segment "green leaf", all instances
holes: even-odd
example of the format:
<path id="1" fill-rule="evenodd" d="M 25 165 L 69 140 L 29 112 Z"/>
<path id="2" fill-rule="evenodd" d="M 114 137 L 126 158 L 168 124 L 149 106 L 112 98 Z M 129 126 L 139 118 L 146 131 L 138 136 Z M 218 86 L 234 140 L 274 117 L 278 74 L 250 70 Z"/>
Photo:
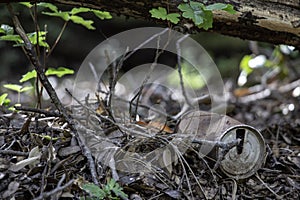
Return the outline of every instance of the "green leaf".
<path id="1" fill-rule="evenodd" d="M 46 76 L 49 76 L 54 75 L 60 78 L 61 77 L 68 74 L 74 74 L 74 70 L 62 67 L 60 67 L 56 69 L 54 68 L 49 68 L 45 73 Z M 35 70 L 31 70 L 33 71 L 28 72 L 22 76 L 22 79 L 18 82 L 22 83 L 25 82 L 29 80 L 37 77 L 37 74 Z"/>
<path id="2" fill-rule="evenodd" d="M 6 35 L 13 35 L 14 31 L 13 27 L 10 26 L 5 24 L 2 24 L 0 28 L 0 32 L 5 34 Z"/>
<path id="3" fill-rule="evenodd" d="M 1 95 L 0 98 L 0 106 L 2 106 L 5 102 L 7 99 L 6 99 L 8 95 L 9 94 L 5 93 Z"/>
<path id="4" fill-rule="evenodd" d="M 46 38 L 46 36 L 47 32 L 43 31 L 39 31 L 38 33 L 39 33 L 38 35 L 39 39 L 38 37 L 38 42 L 39 46 L 42 46 L 48 48 L 49 46 L 47 42 L 45 42 Z M 28 33 L 27 35 L 31 43 L 35 45 L 37 44 L 37 32 L 32 32 L 34 33 Z"/>
<path id="5" fill-rule="evenodd" d="M 189 4 L 183 3 L 185 4 L 180 4 L 178 7 L 178 9 L 182 11 L 183 12 L 182 16 L 185 18 L 194 20 L 192 19 L 194 19 L 194 11 Z"/>
<path id="6" fill-rule="evenodd" d="M 253 69 L 250 67 L 248 63 L 249 63 L 249 62 L 252 58 L 252 56 L 250 55 L 245 55 L 242 59 L 240 63 L 240 69 L 244 71 L 245 71 L 245 72 L 248 76 L 251 72 L 252 74 Z"/>
<path id="7" fill-rule="evenodd" d="M 110 13 L 109 12 L 96 10 L 92 9 L 94 10 L 91 10 L 94 14 L 96 16 L 100 19 L 102 20 L 105 19 L 111 19 L 112 17 Z"/>
<path id="8" fill-rule="evenodd" d="M 18 43 L 22 43 L 23 41 L 20 37 L 19 35 L 3 35 L 5 36 L 2 36 L 1 35 L 0 40 L 7 41 L 12 41 Z"/>
<path id="9" fill-rule="evenodd" d="M 29 90 L 32 90 L 33 88 L 33 86 L 24 86 L 26 87 L 22 87 L 20 91 L 21 92 L 25 92 Z"/>
<path id="10" fill-rule="evenodd" d="M 74 8 L 69 12 L 71 15 L 75 15 L 79 13 L 88 12 L 91 10 L 88 8 L 82 7 L 78 7 L 80 8 Z"/>
<path id="11" fill-rule="evenodd" d="M 193 10 L 195 12 L 202 10 L 206 9 L 205 8 L 205 5 L 203 3 L 192 1 L 190 1 L 190 6 Z"/>
<path id="12" fill-rule="evenodd" d="M 83 191 L 84 190 L 92 196 L 96 197 L 100 199 L 102 199 L 106 197 L 106 196 L 105 192 L 96 185 L 92 183 L 87 183 L 89 184 L 84 184 L 82 187 Z"/>
<path id="13" fill-rule="evenodd" d="M 33 133 L 35 135 L 42 138 L 43 139 L 50 141 L 53 140 L 51 141 L 56 141 L 62 138 L 60 137 L 52 137 L 48 135 L 35 134 Z"/>
<path id="14" fill-rule="evenodd" d="M 176 13 L 172 13 L 167 15 L 167 20 L 168 20 L 173 23 L 176 24 L 180 21 L 179 16 L 180 18 L 180 14 Z"/>
<path id="15" fill-rule="evenodd" d="M 65 21 L 69 21 L 70 20 L 70 16 L 68 12 L 64 12 L 61 11 L 57 12 L 42 12 L 42 14 L 50 16 L 60 17 L 61 18 Z"/>
<path id="16" fill-rule="evenodd" d="M 190 19 L 198 26 L 203 23 L 204 20 L 202 14 L 203 16 L 204 11 L 202 7 L 203 7 L 203 5 L 202 3 L 194 2 L 190 1 L 192 2 L 189 4 L 181 4 L 177 7 L 183 12 L 182 16 L 185 18 Z"/>
<path id="17" fill-rule="evenodd" d="M 203 88 L 205 85 L 205 81 L 201 75 L 199 73 L 192 65 L 187 62 L 182 62 L 181 65 L 181 71 L 183 78 L 184 82 L 186 83 L 188 87 L 190 87 L 195 90 Z M 167 79 L 171 85 L 177 85 L 180 81 L 178 70 L 175 70 L 167 76 Z"/>
<path id="18" fill-rule="evenodd" d="M 227 4 L 227 7 L 223 9 L 225 11 L 231 14 L 235 14 L 237 12 L 234 8 L 233 5 Z"/>
<path id="19" fill-rule="evenodd" d="M 210 11 L 217 10 L 222 10 L 226 11 L 231 14 L 235 14 L 237 12 L 235 11 L 233 6 L 229 4 L 217 3 L 215 3 L 207 6 L 206 7 L 205 9 L 208 10 L 212 10 Z"/>
<path id="20" fill-rule="evenodd" d="M 63 67 L 60 67 L 56 69 L 54 68 L 49 68 L 45 73 L 46 76 L 55 75 L 60 78 L 61 77 L 68 74 L 74 74 L 74 70 Z"/>
<path id="21" fill-rule="evenodd" d="M 21 2 L 18 4 L 25 6 L 29 8 L 32 8 L 33 6 L 34 5 L 29 2 Z"/>
<path id="22" fill-rule="evenodd" d="M 75 23 L 82 25 L 88 29 L 93 30 L 96 28 L 92 26 L 93 22 L 92 20 L 86 20 L 79 16 L 74 15 L 69 18 Z"/>
<path id="23" fill-rule="evenodd" d="M 10 104 L 11 100 L 7 98 L 4 100 L 4 101 L 3 105 L 8 106 Z"/>
<path id="24" fill-rule="evenodd" d="M 22 46 L 19 44 L 23 44 L 24 43 L 20 36 L 18 35 L 5 35 L 0 37 L 0 40 L 7 41 L 12 41 L 17 43 L 19 45 L 13 45 L 16 46 Z M 39 46 L 47 47 L 48 49 L 49 45 L 45 42 L 46 36 L 46 32 L 44 31 L 40 31 L 39 33 L 39 37 L 38 42 L 39 40 Z M 37 33 L 35 32 L 31 33 L 28 33 L 27 35 L 31 43 L 35 45 L 37 44 Z"/>
<path id="25" fill-rule="evenodd" d="M 128 195 L 123 192 L 123 188 L 117 183 L 116 182 L 114 179 L 111 179 L 108 184 L 110 188 L 111 192 L 112 190 L 116 196 L 119 196 L 126 199 L 127 197 L 128 199 Z"/>
<path id="26" fill-rule="evenodd" d="M 56 7 L 54 4 L 48 3 L 38 3 L 37 6 L 38 6 L 50 9 L 52 11 L 55 13 L 59 12 L 58 11 L 57 5 Z"/>
<path id="27" fill-rule="evenodd" d="M 206 10 L 222 10 L 226 8 L 228 6 L 226 4 L 222 3 L 216 3 L 206 6 Z"/>
<path id="28" fill-rule="evenodd" d="M 151 13 L 151 17 L 164 20 L 167 18 L 167 10 L 165 8 L 159 7 L 157 8 L 159 9 L 156 9 L 154 8 L 149 11 Z"/>
<path id="29" fill-rule="evenodd" d="M 18 92 L 21 92 L 22 86 L 21 85 L 13 84 L 4 84 L 3 87 L 4 87 L 11 90 Z"/>
<path id="30" fill-rule="evenodd" d="M 12 106 L 7 109 L 13 112 L 17 110 L 13 107 L 15 106 Z"/>
<path id="31" fill-rule="evenodd" d="M 236 13 L 232 5 L 228 4 L 218 3 L 216 3 L 206 6 L 202 3 L 193 1 L 189 1 L 189 3 L 181 3 L 178 7 L 179 10 L 182 11 L 182 15 L 184 18 L 191 19 L 195 24 L 197 26 L 206 30 L 210 28 L 212 28 L 213 20 L 213 15 L 212 11 L 215 10 L 224 10 L 232 14 Z"/>
<path id="32" fill-rule="evenodd" d="M 157 8 L 159 9 L 154 9 L 154 8 L 149 11 L 151 13 L 151 17 L 157 18 L 158 19 L 167 20 L 175 24 L 177 24 L 179 21 L 180 14 L 176 13 L 173 13 L 167 14 L 167 10 L 165 8 L 159 7 Z"/>
<path id="33" fill-rule="evenodd" d="M 46 77 L 47 76 L 55 75 L 60 78 L 61 77 L 68 74 L 74 74 L 74 70 L 62 67 L 60 67 L 56 69 L 54 68 L 49 68 L 45 73 Z M 23 75 L 21 80 L 19 81 L 22 83 L 27 81 L 33 78 L 36 78 L 37 76 L 37 74 L 35 70 L 31 70 L 33 71 L 28 72 L 24 75 Z"/>
<path id="34" fill-rule="evenodd" d="M 31 70 L 33 71 L 30 71 L 23 75 L 19 82 L 22 83 L 29 80 L 37 77 L 37 74 L 35 70 Z"/>
<path id="35" fill-rule="evenodd" d="M 204 21 L 203 17 L 201 16 L 203 12 L 204 11 L 199 11 L 195 12 L 195 14 L 193 20 L 196 26 L 197 25 L 198 26 L 202 24 Z"/>
<path id="36" fill-rule="evenodd" d="M 107 185 L 108 185 L 110 189 L 114 188 L 116 184 L 116 181 L 114 179 L 110 179 Z"/>
<path id="37" fill-rule="evenodd" d="M 188 19 L 191 19 L 195 24 L 197 26 L 206 30 L 212 27 L 213 19 L 213 14 L 211 10 L 207 10 L 204 4 L 198 2 L 190 1 L 190 4 L 184 3 L 179 5 L 178 8 L 183 12 L 182 16 Z"/>
<path id="38" fill-rule="evenodd" d="M 203 22 L 197 26 L 200 28 L 203 28 L 205 30 L 209 30 L 207 29 L 212 28 L 213 20 L 213 13 L 210 11 L 203 11 L 201 14 L 201 16 L 203 20 Z"/>

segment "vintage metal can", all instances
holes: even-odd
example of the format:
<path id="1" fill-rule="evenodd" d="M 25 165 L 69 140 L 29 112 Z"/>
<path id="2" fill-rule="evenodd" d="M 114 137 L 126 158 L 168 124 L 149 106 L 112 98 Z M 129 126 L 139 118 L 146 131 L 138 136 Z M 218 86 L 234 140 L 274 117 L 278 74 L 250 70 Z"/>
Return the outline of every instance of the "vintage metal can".
<path id="1" fill-rule="evenodd" d="M 200 154 L 213 156 L 216 161 L 221 153 L 221 149 L 217 147 L 216 142 L 229 143 L 238 139 L 240 140 L 239 144 L 228 151 L 221 162 L 219 167 L 224 174 L 235 179 L 244 179 L 253 175 L 257 170 L 261 168 L 264 163 L 265 155 L 265 142 L 260 132 L 253 127 L 243 124 L 236 120 L 228 116 L 198 110 L 189 112 L 182 117 L 178 126 L 178 132 L 185 134 L 194 134 L 193 136 L 195 141 L 199 140 L 204 141 L 200 148 Z"/>

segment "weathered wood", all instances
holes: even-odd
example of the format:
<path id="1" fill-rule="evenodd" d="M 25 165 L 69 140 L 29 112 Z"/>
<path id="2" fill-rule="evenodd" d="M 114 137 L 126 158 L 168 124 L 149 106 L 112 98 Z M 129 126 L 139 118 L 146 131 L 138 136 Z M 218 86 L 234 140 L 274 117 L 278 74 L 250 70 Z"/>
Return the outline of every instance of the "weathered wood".
<path id="1" fill-rule="evenodd" d="M 219 2 L 232 4 L 238 12 L 233 15 L 220 11 L 214 13 L 214 23 L 213 28 L 208 31 L 210 31 L 245 39 L 268 42 L 275 44 L 288 44 L 300 48 L 300 0 L 207 0 L 207 4 Z M 168 8 L 169 12 L 179 12 L 177 6 L 184 1 L 178 0 L 96 0 L 42 0 L 46 2 L 58 3 L 76 6 L 84 6 L 108 11 L 116 14 L 145 20 L 154 21 L 149 12 L 149 10 L 160 6 L 163 7 Z M 186 30 L 185 25 L 188 23 L 193 24 L 187 20 L 182 19 L 178 25 Z M 194 32 L 204 31 L 192 26 L 192 28 L 187 31 Z M 157 20 L 160 24 L 167 26 L 169 24 L 165 21 Z M 1 2 L 9 2 L 7 1 L 0 1 Z"/>

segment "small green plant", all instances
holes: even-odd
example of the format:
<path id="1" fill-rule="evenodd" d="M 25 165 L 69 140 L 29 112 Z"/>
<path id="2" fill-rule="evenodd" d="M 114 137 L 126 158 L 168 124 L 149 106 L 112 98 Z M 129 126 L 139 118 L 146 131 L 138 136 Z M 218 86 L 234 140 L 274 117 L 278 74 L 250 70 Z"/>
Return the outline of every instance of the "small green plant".
<path id="1" fill-rule="evenodd" d="M 113 179 L 110 179 L 106 185 L 102 189 L 96 185 L 92 183 L 88 183 L 83 185 L 82 188 L 85 191 L 91 196 L 85 199 L 94 200 L 99 200 L 107 198 L 107 199 L 116 200 L 121 199 L 118 197 L 124 198 L 128 198 L 128 195 L 123 192 L 123 188 Z M 84 199 L 82 196 L 81 200 L 82 199 Z"/>
<path id="2" fill-rule="evenodd" d="M 0 27 L 0 33 L 5 34 L 1 36 L 0 35 L 0 40 L 5 41 L 9 41 L 17 43 L 13 45 L 15 47 L 24 45 L 24 43 L 20 36 L 19 35 L 15 35 L 14 32 L 13 27 L 10 26 L 5 24 L 2 24 Z M 46 38 L 46 32 L 44 31 L 39 31 L 37 35 L 37 32 L 28 33 L 27 35 L 30 41 L 33 45 L 36 45 L 38 42 L 39 46 L 40 46 L 48 48 L 49 46 L 45 40 Z"/>
<path id="3" fill-rule="evenodd" d="M 91 12 L 101 20 L 106 19 L 111 19 L 112 17 L 109 12 L 101 11 L 87 8 L 83 7 L 75 8 L 69 11 L 63 11 L 59 10 L 56 6 L 50 3 L 36 3 L 38 8 L 51 10 L 48 12 L 42 10 L 42 14 L 55 17 L 59 17 L 65 21 L 61 31 L 55 43 L 49 53 L 50 54 L 57 43 L 60 39 L 66 27 L 68 22 L 71 21 L 74 23 L 79 24 L 90 30 L 94 30 L 96 28 L 92 25 L 94 21 L 85 19 L 78 15 L 78 14 L 82 13 Z M 24 45 L 23 41 L 19 35 L 14 35 L 14 29 L 8 25 L 3 24 L 0 28 L 0 33 L 5 34 L 0 37 L 0 40 L 7 41 L 12 41 L 16 43 L 14 46 L 20 46 Z M 27 33 L 28 38 L 33 45 L 37 45 L 37 44 L 41 47 L 50 48 L 48 42 L 47 44 L 46 39 L 47 31 L 41 31 L 35 32 Z M 30 10 L 35 5 L 28 2 L 23 2 L 19 4 L 26 6 Z"/>
<path id="4" fill-rule="evenodd" d="M 40 12 L 45 15 L 53 17 L 58 17 L 64 20 L 65 22 L 53 45 L 51 47 L 47 42 L 47 31 L 39 31 L 31 32 L 26 34 L 32 44 L 36 46 L 37 49 L 44 48 L 46 53 L 44 55 L 45 67 L 47 67 L 45 74 L 47 76 L 56 76 L 60 78 L 68 74 L 74 74 L 74 71 L 71 69 L 63 67 L 53 68 L 48 68 L 46 63 L 48 58 L 58 43 L 69 21 L 83 26 L 88 29 L 93 30 L 96 28 L 92 25 L 94 21 L 85 19 L 78 15 L 82 13 L 91 12 L 101 20 L 106 19 L 111 19 L 112 17 L 109 12 L 101 11 L 93 9 L 83 7 L 73 8 L 69 11 L 62 11 L 58 9 L 58 7 L 50 3 L 39 3 L 33 4 L 29 2 L 22 2 L 18 4 L 20 4 L 27 7 L 31 15 L 34 16 L 33 12 Z M 40 98 L 43 91 L 39 86 L 38 81 L 30 81 L 31 80 L 37 78 L 37 74 L 35 70 L 32 70 L 22 76 L 22 78 L 18 81 L 22 84 L 6 84 L 2 86 L 8 89 L 18 92 L 18 104 L 20 104 L 20 97 L 21 93 L 38 88 L 37 93 L 37 97 Z M 24 47 L 24 42 L 20 36 L 14 33 L 14 28 L 6 24 L 2 24 L 0 27 L 0 40 L 14 42 L 14 47 Z M 1 95 L 0 101 L 1 105 L 9 105 L 9 99 L 7 99 L 7 93 Z M 29 81 L 32 86 L 23 86 L 25 82 Z M 33 19 L 34 24 L 36 19 Z M 39 53 L 40 49 L 36 52 Z M 34 8 L 36 5 L 37 9 Z M 41 55 L 37 55 L 38 57 Z M 36 29 L 39 30 L 40 28 Z"/>
<path id="5" fill-rule="evenodd" d="M 18 98 L 17 103 L 20 104 L 20 94 L 22 93 L 30 90 L 33 89 L 33 86 L 25 86 L 23 87 L 22 85 L 14 84 L 4 84 L 3 87 L 9 89 L 18 93 Z"/>
<path id="6" fill-rule="evenodd" d="M 74 74 L 74 70 L 68 68 L 62 67 L 58 67 L 60 68 L 50 68 L 46 70 L 45 75 L 48 76 L 54 75 L 60 78 L 66 75 Z M 37 77 L 37 74 L 35 70 L 33 70 L 26 73 L 27 74 L 22 75 L 22 78 L 18 81 L 21 83 L 22 83 Z"/>
<path id="7" fill-rule="evenodd" d="M 10 102 L 10 99 L 7 98 L 8 95 L 9 94 L 5 93 L 1 95 L 0 98 L 0 106 L 4 106 L 2 105 L 7 106 L 8 106 Z"/>
<path id="8" fill-rule="evenodd" d="M 231 14 L 237 13 L 236 12 L 231 4 L 227 4 L 219 3 L 215 3 L 207 6 L 202 3 L 194 1 L 190 1 L 184 0 L 184 3 L 181 3 L 178 7 L 182 14 L 176 13 L 174 13 L 168 14 L 166 9 L 161 7 L 157 8 L 158 9 L 154 8 L 149 11 L 150 12 L 152 17 L 158 19 L 167 20 L 175 24 L 177 24 L 181 15 L 184 18 L 192 20 L 197 27 L 207 30 L 212 27 L 213 19 L 213 11 L 219 10 L 223 10 Z"/>
<path id="9" fill-rule="evenodd" d="M 48 76 L 56 76 L 60 78 L 66 75 L 73 74 L 74 74 L 74 70 L 68 68 L 62 67 L 60 67 L 56 69 L 54 68 L 50 68 L 46 70 L 45 75 Z M 20 104 L 20 97 L 21 93 L 34 89 L 34 86 L 26 86 L 15 84 L 4 84 L 3 87 L 13 91 L 18 92 L 18 102 L 16 103 Z M 36 71 L 34 70 L 32 70 L 21 76 L 23 77 L 18 81 L 21 83 L 27 82 L 31 80 L 32 79 L 36 79 L 37 75 Z M 3 97 L 4 99 L 8 96 L 6 95 L 7 96 Z M 0 104 L 1 102 L 1 97 L 0 99 Z"/>

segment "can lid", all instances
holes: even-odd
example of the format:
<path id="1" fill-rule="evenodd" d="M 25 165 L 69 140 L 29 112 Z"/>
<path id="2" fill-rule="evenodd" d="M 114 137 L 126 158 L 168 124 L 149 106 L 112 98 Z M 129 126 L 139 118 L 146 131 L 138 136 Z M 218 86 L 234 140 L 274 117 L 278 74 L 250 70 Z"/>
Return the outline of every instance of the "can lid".
<path id="1" fill-rule="evenodd" d="M 229 142 L 233 141 L 237 139 L 242 139 L 239 145 L 231 149 L 225 156 L 220 165 L 221 170 L 228 176 L 237 179 L 242 179 L 247 178 L 251 176 L 260 168 L 261 168 L 264 162 L 265 152 L 265 143 L 263 138 L 259 131 L 254 128 L 250 126 L 244 125 L 236 125 L 226 130 L 221 139 L 222 142 Z M 220 152 L 217 153 L 220 154 Z"/>

